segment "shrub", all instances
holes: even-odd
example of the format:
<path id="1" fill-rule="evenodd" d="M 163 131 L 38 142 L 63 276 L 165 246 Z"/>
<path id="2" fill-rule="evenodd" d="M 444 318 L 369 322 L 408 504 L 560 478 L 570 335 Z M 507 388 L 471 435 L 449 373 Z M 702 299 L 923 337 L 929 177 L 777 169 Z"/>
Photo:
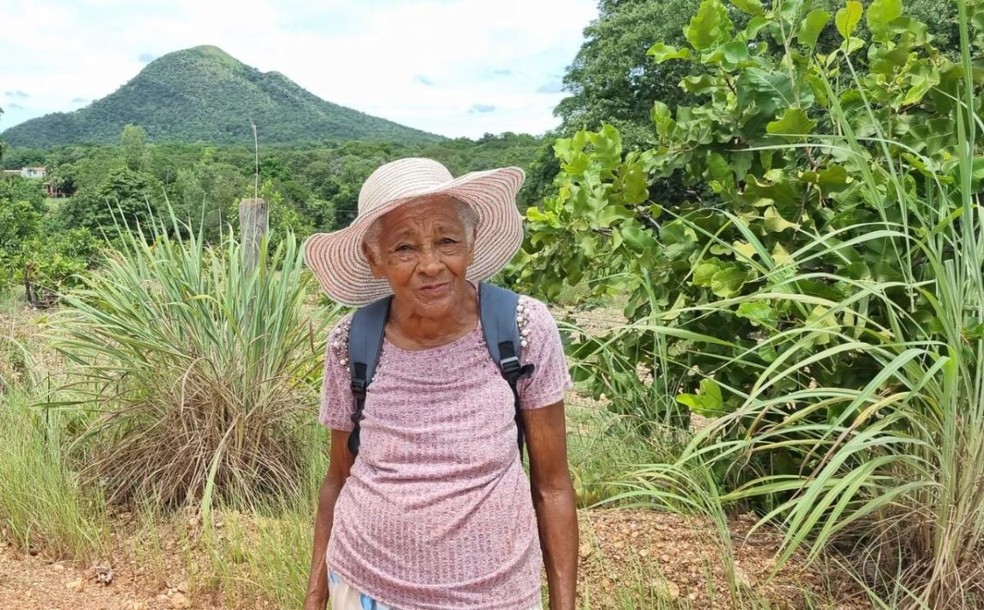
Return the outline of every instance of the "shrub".
<path id="1" fill-rule="evenodd" d="M 299 434 L 317 400 L 309 380 L 321 368 L 320 325 L 301 312 L 309 278 L 302 270 L 302 257 L 292 234 L 285 235 L 272 253 L 264 240 L 256 269 L 249 272 L 243 263 L 240 244 L 229 236 L 217 247 L 205 247 L 200 236 L 174 237 L 181 234 L 172 218 L 172 232 L 156 224 L 151 233 L 121 233 L 122 250 L 111 256 L 103 269 L 84 280 L 84 287 L 67 295 L 59 349 L 75 365 L 76 389 L 99 416 L 80 440 L 92 441 L 93 457 L 85 471 L 105 484 L 110 500 L 146 499 L 169 506 L 200 503 L 207 509 L 216 500 L 248 505 L 267 494 L 293 493 L 304 468 Z"/>
<path id="2" fill-rule="evenodd" d="M 571 348 L 590 365 L 619 343 L 640 350 L 656 384 L 682 383 L 676 402 L 716 419 L 674 464 L 650 465 L 639 480 L 640 494 L 665 498 L 685 491 L 696 472 L 719 504 L 751 504 L 787 530 L 783 559 L 807 545 L 813 558 L 833 546 L 847 550 L 888 607 L 977 608 L 984 597 L 984 315 L 984 217 L 980 203 L 980 84 L 971 61 L 984 39 L 967 24 L 982 22 L 976 5 L 959 1 L 964 36 L 962 62 L 956 65 L 934 48 L 924 26 L 903 16 L 899 0 L 875 0 L 866 11 L 855 1 L 832 15 L 799 1 L 777 3 L 770 11 L 754 0 L 733 3 L 754 15 L 747 28 L 735 33 L 720 0 L 705 0 L 686 33 L 691 48 L 652 47 L 659 61 L 699 61 L 708 71 L 681 84 L 708 97 L 705 104 L 672 112 L 657 102 L 652 116 L 661 144 L 652 150 L 623 153 L 617 132 L 609 128 L 557 142 L 565 176 L 559 195 L 531 212 L 530 277 L 548 292 L 560 288 L 563 276 L 588 282 L 597 294 L 630 293 L 626 314 L 636 332 L 582 340 Z M 669 211 L 648 200 L 650 181 L 679 175 L 692 185 L 709 185 L 715 196 Z M 817 53 L 816 39 L 832 25 L 842 42 L 831 53 Z M 601 369 L 583 366 L 601 386 L 615 377 Z M 871 40 L 858 38 L 856 26 L 866 18 Z M 625 375 L 621 382 L 640 385 L 639 375 Z M 777 45 L 785 49 L 776 62 L 770 49 Z"/>
<path id="3" fill-rule="evenodd" d="M 28 302 L 35 307 L 46 307 L 53 304 L 62 292 L 80 285 L 83 274 L 95 268 L 98 263 L 101 243 L 87 229 L 73 229 L 62 233 L 53 233 L 46 237 L 36 237 L 26 242 L 18 262 L 19 273 L 24 285 Z"/>
<path id="4" fill-rule="evenodd" d="M 0 293 L 6 292 L 19 276 L 19 261 L 26 242 L 37 235 L 40 226 L 41 214 L 33 202 L 27 199 L 12 199 L 19 193 L 9 186 L 0 189 Z M 5 181 L 0 181 L 0 187 L 6 185 Z"/>

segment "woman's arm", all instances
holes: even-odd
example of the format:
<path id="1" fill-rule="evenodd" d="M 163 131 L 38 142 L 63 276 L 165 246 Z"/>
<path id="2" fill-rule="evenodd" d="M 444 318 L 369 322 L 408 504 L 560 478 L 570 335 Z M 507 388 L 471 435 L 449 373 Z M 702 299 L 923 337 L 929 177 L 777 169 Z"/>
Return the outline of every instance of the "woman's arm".
<path id="1" fill-rule="evenodd" d="M 333 430 L 331 432 L 331 443 L 328 469 L 321 488 L 314 526 L 313 550 L 308 589 L 305 599 L 304 610 L 325 610 L 328 599 L 328 578 L 326 554 L 332 528 L 335 503 L 342 488 L 349 474 L 354 457 L 348 450 L 347 445 L 349 431 Z"/>
<path id="2" fill-rule="evenodd" d="M 522 411 L 529 455 L 532 495 L 547 575 L 550 610 L 574 610 L 578 561 L 578 531 L 575 494 L 568 466 L 564 403 L 561 401 L 547 407 Z"/>

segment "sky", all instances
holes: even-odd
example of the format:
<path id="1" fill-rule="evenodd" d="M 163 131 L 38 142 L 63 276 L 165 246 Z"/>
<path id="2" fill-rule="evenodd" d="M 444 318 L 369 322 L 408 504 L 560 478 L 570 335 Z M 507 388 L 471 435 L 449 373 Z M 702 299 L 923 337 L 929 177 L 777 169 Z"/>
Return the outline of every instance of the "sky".
<path id="1" fill-rule="evenodd" d="M 167 53 L 204 44 L 216 45 L 237 59 L 264 72 L 277 71 L 326 100 L 443 136 L 477 138 L 484 134 L 509 131 L 539 134 L 560 124 L 551 111 L 563 97 L 561 77 L 581 46 L 583 30 L 597 15 L 596 0 L 248 0 L 221 2 L 214 0 L 2 0 L 0 10 L 0 131 L 44 113 L 74 111 L 115 91 L 151 61 Z"/>

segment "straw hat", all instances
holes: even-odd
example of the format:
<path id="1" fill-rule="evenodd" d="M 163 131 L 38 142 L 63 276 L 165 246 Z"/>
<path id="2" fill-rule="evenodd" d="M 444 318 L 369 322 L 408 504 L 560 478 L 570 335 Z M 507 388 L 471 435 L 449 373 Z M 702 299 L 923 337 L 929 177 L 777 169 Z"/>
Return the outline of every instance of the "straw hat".
<path id="1" fill-rule="evenodd" d="M 523 235 L 522 221 L 514 200 L 525 178 L 521 168 L 510 167 L 470 173 L 456 178 L 440 162 L 422 158 L 405 158 L 385 164 L 374 171 L 360 189 L 357 216 L 349 227 L 330 233 L 313 234 L 304 244 L 305 261 L 318 279 L 323 290 L 334 300 L 345 305 L 362 306 L 392 293 L 387 281 L 374 278 L 362 248 L 365 233 L 375 220 L 399 206 L 424 196 L 440 194 L 448 195 L 472 207 L 478 215 L 477 233 L 474 244 L 474 260 L 467 272 L 467 279 L 476 282 L 490 278 L 508 263 L 521 246 Z"/>

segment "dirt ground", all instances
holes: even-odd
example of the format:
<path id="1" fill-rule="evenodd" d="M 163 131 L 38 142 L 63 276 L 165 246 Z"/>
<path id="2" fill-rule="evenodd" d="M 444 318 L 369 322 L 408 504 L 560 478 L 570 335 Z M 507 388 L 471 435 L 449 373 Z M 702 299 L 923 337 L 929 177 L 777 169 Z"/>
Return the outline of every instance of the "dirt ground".
<path id="1" fill-rule="evenodd" d="M 158 589 L 150 587 L 139 571 L 126 568 L 123 560 L 87 566 L 49 560 L 41 553 L 34 555 L 23 553 L 4 543 L 0 548 L 0 607 L 4 610 L 131 610 L 192 609 L 211 610 L 217 607 L 192 598 L 179 573 L 171 585 Z"/>
<path id="2" fill-rule="evenodd" d="M 580 512 L 581 534 L 580 557 L 580 607 L 589 607 L 593 610 L 680 607 L 719 609 L 731 608 L 725 564 L 711 540 L 712 525 L 661 512 L 617 509 L 613 510 L 586 510 Z M 51 560 L 43 551 L 28 554 L 6 543 L 0 545 L 0 610 L 168 610 L 188 609 L 211 610 L 224 607 L 213 592 L 191 586 L 180 562 L 154 567 L 137 564 L 132 557 L 120 552 L 106 562 L 84 565 Z M 825 590 L 840 590 L 844 598 L 830 608 L 859 609 L 866 606 L 851 600 L 847 583 L 825 583 L 818 572 L 806 570 L 795 561 L 770 579 L 778 536 L 766 533 L 746 536 L 752 520 L 737 520 L 730 525 L 735 552 L 734 583 L 746 596 L 765 598 L 773 608 L 802 608 L 804 596 L 813 593 L 816 599 L 825 599 Z M 251 605 L 238 607 L 273 608 L 270 604 L 258 599 Z M 118 548 L 132 548 L 132 541 L 116 540 Z"/>

